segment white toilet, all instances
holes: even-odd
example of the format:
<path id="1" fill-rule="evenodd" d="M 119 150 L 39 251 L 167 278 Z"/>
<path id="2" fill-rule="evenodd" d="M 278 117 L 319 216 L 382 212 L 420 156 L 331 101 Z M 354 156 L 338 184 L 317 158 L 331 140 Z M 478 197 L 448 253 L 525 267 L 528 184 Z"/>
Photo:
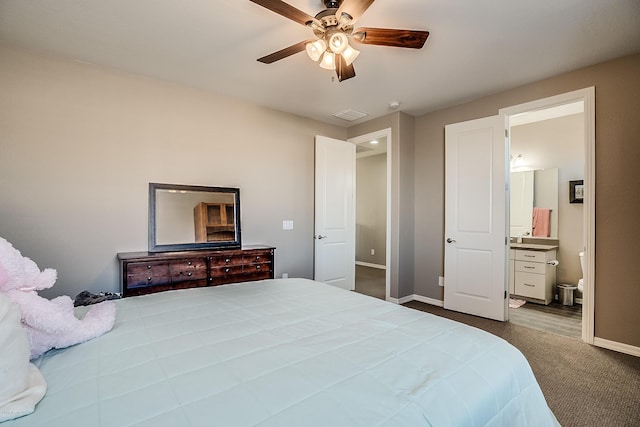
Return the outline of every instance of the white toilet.
<path id="1" fill-rule="evenodd" d="M 584 252 L 580 252 L 579 254 L 581 269 L 582 275 L 584 276 L 585 267 Z M 579 291 L 582 292 L 583 292 L 583 278 L 580 278 L 577 286 Z"/>

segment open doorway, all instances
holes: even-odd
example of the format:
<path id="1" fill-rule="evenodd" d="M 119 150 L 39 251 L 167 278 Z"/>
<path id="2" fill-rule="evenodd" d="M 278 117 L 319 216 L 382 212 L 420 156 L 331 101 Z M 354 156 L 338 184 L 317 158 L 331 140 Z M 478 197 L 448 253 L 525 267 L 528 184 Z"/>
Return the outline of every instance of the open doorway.
<path id="1" fill-rule="evenodd" d="M 390 129 L 359 136 L 348 141 L 356 145 L 356 232 L 355 291 L 384 300 L 389 299 L 389 242 L 388 235 L 389 229 L 390 183 L 390 146 L 391 140 Z"/>
<path id="2" fill-rule="evenodd" d="M 513 116 L 510 121 L 510 236 L 512 240 L 510 252 L 510 298 L 509 318 L 513 323 L 579 339 L 582 331 L 582 289 L 576 289 L 583 276 L 579 256 L 584 247 L 583 236 L 583 204 L 571 203 L 569 195 L 569 182 L 584 181 L 584 102 L 580 101 Z M 544 258 L 545 264 L 541 265 L 535 258 L 525 259 L 537 255 Z"/>
<path id="3" fill-rule="evenodd" d="M 592 277 L 594 237 L 593 210 L 594 204 L 593 193 L 594 121 L 594 90 L 589 88 L 501 110 L 508 117 L 509 127 L 511 168 L 510 201 L 510 229 L 509 292 L 512 298 L 509 311 L 509 320 L 522 325 L 593 342 L 593 281 Z M 527 253 L 538 256 L 539 265 L 522 257 Z M 518 211 L 529 212 L 530 222 L 518 217 Z M 577 200 L 575 190 L 578 183 L 583 189 Z M 528 191 L 533 193 L 528 197 L 520 193 Z M 542 223 L 542 229 L 535 230 Z"/>

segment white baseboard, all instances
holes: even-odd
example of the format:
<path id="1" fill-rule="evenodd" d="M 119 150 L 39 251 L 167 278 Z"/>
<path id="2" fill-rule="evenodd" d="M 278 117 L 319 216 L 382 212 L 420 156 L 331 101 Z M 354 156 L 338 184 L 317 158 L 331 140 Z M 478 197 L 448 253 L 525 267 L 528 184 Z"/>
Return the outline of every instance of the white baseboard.
<path id="1" fill-rule="evenodd" d="M 441 300 L 439 300 L 422 296 L 414 294 L 413 297 L 414 300 L 432 305 L 440 307 L 444 307 L 444 302 Z"/>
<path id="2" fill-rule="evenodd" d="M 398 299 L 398 298 L 389 297 L 387 300 L 388 301 L 397 304 L 403 304 L 409 302 L 413 300 L 413 295 L 409 295 L 409 296 L 402 297 Z"/>
<path id="3" fill-rule="evenodd" d="M 640 347 L 638 347 L 626 344 L 608 340 L 596 337 L 594 337 L 593 345 L 600 347 L 635 356 L 640 357 Z"/>
<path id="4" fill-rule="evenodd" d="M 410 295 L 398 299 L 396 298 L 390 298 L 387 300 L 396 304 L 404 304 L 411 301 L 417 301 L 437 306 L 442 307 L 444 306 L 443 301 L 414 294 Z"/>
<path id="5" fill-rule="evenodd" d="M 386 266 L 384 265 L 369 263 L 360 261 L 356 261 L 355 264 L 357 265 L 374 268 L 386 270 Z"/>

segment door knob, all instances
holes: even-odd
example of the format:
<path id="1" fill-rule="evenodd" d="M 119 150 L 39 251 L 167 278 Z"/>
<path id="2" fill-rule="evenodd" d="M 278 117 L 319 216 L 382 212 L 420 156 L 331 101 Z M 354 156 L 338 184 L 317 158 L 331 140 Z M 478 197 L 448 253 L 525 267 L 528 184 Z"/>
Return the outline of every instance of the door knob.
<path id="1" fill-rule="evenodd" d="M 320 234 L 314 237 L 319 240 L 326 238 L 328 236 L 323 235 L 320 235 Z"/>
<path id="2" fill-rule="evenodd" d="M 449 238 L 447 238 L 446 242 L 449 243 L 455 243 L 456 241 L 456 240 Z"/>

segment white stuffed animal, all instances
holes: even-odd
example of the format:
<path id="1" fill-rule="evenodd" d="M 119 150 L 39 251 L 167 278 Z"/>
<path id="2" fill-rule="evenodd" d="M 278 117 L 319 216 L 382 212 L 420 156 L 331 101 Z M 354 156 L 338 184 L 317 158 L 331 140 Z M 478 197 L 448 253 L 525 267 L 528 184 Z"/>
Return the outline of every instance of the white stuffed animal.
<path id="1" fill-rule="evenodd" d="M 115 321 L 115 306 L 114 302 L 106 301 L 92 306 L 82 319 L 78 319 L 74 314 L 74 304 L 69 296 L 61 296 L 50 300 L 40 297 L 36 291 L 52 287 L 56 280 L 57 274 L 56 270 L 48 268 L 41 272 L 35 263 L 29 258 L 24 256 L 7 241 L 0 237 L 0 263 L 6 272 L 8 280 L 4 280 L 0 285 L 0 291 L 7 296 L 10 300 L 19 305 L 22 313 L 22 323 L 26 330 L 31 349 L 31 359 L 38 357 L 48 350 L 54 348 L 62 348 L 87 341 L 111 330 Z"/>

